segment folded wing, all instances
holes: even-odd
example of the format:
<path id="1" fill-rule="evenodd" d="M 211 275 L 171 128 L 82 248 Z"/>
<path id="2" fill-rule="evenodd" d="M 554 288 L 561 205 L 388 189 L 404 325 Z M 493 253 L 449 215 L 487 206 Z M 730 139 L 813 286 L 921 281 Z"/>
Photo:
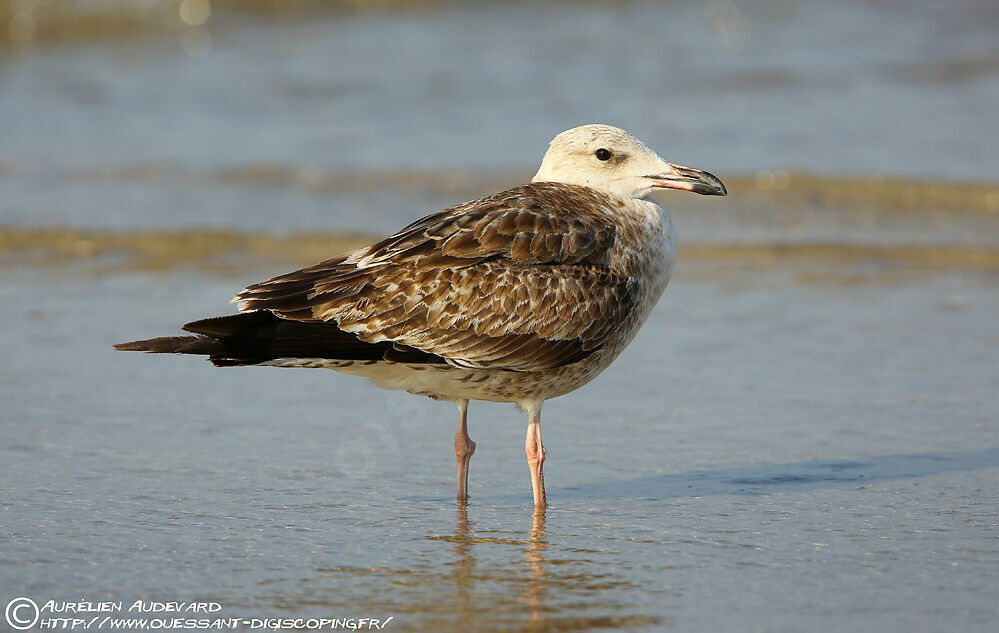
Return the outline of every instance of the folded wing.
<path id="1" fill-rule="evenodd" d="M 555 183 L 533 183 L 428 216 L 373 246 L 248 287 L 235 296 L 241 311 L 268 311 L 283 319 L 309 323 L 327 323 L 369 344 L 388 342 L 441 358 L 454 366 L 529 371 L 553 368 L 581 360 L 599 348 L 637 302 L 636 283 L 612 269 L 615 229 L 611 217 L 613 202 L 594 190 Z"/>

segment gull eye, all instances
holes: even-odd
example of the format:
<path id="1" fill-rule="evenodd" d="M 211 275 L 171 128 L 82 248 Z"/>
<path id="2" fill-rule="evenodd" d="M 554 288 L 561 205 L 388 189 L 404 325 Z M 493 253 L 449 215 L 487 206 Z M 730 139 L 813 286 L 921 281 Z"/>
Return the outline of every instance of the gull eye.
<path id="1" fill-rule="evenodd" d="M 602 161 L 606 161 L 610 159 L 612 155 L 611 151 L 605 148 L 600 148 L 596 150 L 594 154 L 598 160 Z"/>

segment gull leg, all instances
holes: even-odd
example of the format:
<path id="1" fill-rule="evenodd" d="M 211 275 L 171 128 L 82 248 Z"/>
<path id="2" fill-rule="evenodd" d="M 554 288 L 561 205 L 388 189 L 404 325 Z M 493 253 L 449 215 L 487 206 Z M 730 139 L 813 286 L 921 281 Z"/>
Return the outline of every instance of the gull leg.
<path id="1" fill-rule="evenodd" d="M 468 469 L 470 460 L 475 451 L 475 444 L 467 434 L 467 415 L 468 399 L 456 401 L 459 409 L 459 420 L 454 442 L 457 465 L 457 503 L 467 503 Z"/>
<path id="2" fill-rule="evenodd" d="M 541 402 L 528 406 L 529 422 L 526 436 L 525 449 L 528 463 L 531 473 L 534 501 L 536 509 L 543 509 L 547 506 L 543 472 L 543 465 L 545 457 L 545 450 L 542 443 L 540 423 Z"/>

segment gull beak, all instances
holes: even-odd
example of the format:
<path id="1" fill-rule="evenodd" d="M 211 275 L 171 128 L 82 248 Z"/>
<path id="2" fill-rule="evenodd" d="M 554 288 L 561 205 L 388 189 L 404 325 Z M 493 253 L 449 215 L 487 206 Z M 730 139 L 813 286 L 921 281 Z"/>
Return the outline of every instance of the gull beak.
<path id="1" fill-rule="evenodd" d="M 653 181 L 652 188 L 685 190 L 704 195 L 716 195 L 723 196 L 727 195 L 727 190 L 721 181 L 711 173 L 697 169 L 667 163 L 668 170 L 658 174 L 648 175 L 644 177 Z"/>

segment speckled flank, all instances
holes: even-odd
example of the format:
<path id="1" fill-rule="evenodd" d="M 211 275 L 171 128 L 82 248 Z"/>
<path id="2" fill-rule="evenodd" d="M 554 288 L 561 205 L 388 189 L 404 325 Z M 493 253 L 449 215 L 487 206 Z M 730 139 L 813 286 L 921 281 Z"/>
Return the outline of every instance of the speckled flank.
<path id="1" fill-rule="evenodd" d="M 676 257 L 676 235 L 668 214 L 652 201 L 622 200 L 616 217 L 619 237 L 609 268 L 622 277 L 633 298 L 626 309 L 614 313 L 616 318 L 597 348 L 583 359 L 555 367 L 543 367 L 536 369 L 468 368 L 447 364 L 412 364 L 383 361 L 363 362 L 322 359 L 280 358 L 263 364 L 281 367 L 323 367 L 369 378 L 380 387 L 451 400 L 466 399 L 499 402 L 518 402 L 553 398 L 577 389 L 597 377 L 630 343 L 666 288 Z M 527 301 L 519 305 L 531 305 L 531 312 L 543 310 L 545 305 L 559 301 L 561 296 L 556 287 L 537 297 L 535 305 Z M 494 290 L 501 293 L 504 287 L 497 285 Z M 584 308 L 575 307 L 577 313 Z"/>
<path id="2" fill-rule="evenodd" d="M 324 359 L 275 359 L 265 364 L 280 366 L 320 366 L 369 377 L 380 386 L 444 398 L 519 402 L 525 398 L 544 399 L 570 392 L 600 374 L 630 341 L 666 287 L 676 255 L 675 233 L 667 212 L 651 201 L 627 199 L 583 187 L 553 183 L 534 183 L 430 216 L 380 243 L 326 263 L 253 286 L 237 295 L 242 310 L 269 310 L 281 317 L 312 321 L 331 321 L 369 343 L 389 341 L 442 356 L 447 363 L 416 374 L 427 365 L 386 362 L 364 365 Z"/>

